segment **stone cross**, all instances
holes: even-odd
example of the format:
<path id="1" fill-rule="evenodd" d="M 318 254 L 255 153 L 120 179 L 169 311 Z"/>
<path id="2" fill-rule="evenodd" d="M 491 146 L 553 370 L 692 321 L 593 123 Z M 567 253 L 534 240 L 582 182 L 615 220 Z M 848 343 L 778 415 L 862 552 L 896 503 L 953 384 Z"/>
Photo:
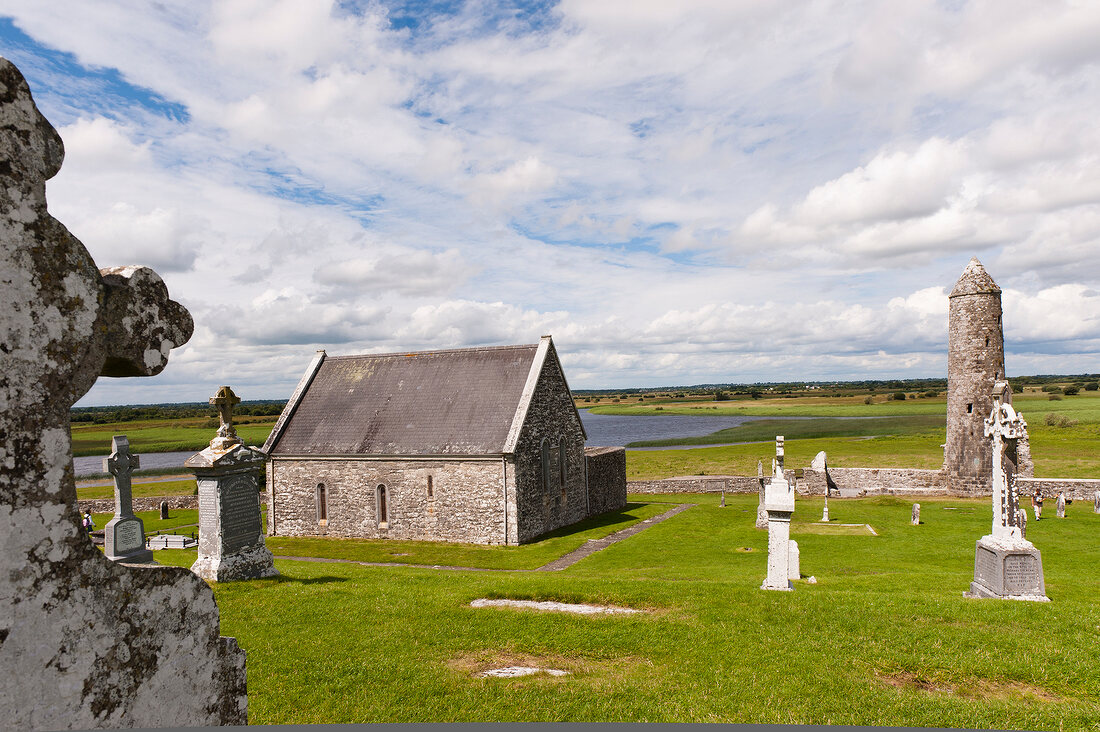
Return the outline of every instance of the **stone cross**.
<path id="1" fill-rule="evenodd" d="M 209 403 L 217 407 L 219 413 L 220 425 L 215 438 L 211 442 L 211 446 L 217 449 L 223 449 L 242 443 L 235 430 L 232 423 L 233 407 L 241 402 L 241 398 L 237 397 L 229 386 L 221 386 L 214 397 L 209 398 Z"/>
<path id="2" fill-rule="evenodd" d="M 782 471 L 782 437 L 778 436 L 776 440 L 777 451 L 776 462 L 773 466 L 773 477 L 767 483 L 764 489 L 763 509 L 766 513 L 769 536 L 768 547 L 768 574 L 760 589 L 787 591 L 793 589 L 791 582 L 791 559 L 790 522 L 794 507 L 794 479 L 787 480 Z"/>
<path id="3" fill-rule="evenodd" d="M 1017 523 L 1018 498 L 1016 490 L 1016 442 L 1026 434 L 1026 421 L 1012 408 L 1011 389 L 1006 381 L 997 381 L 993 390 L 994 404 L 989 417 L 984 420 L 984 435 L 992 439 L 992 493 L 993 511 L 992 536 L 997 539 L 1023 539 Z"/>
<path id="4" fill-rule="evenodd" d="M 114 486 L 115 508 L 114 518 L 126 518 L 133 517 L 132 504 L 132 491 L 131 478 L 133 470 L 140 467 L 140 456 L 130 453 L 128 438 L 124 435 L 117 435 L 112 438 L 112 451 L 110 455 L 103 459 L 103 470 L 113 476 Z"/>

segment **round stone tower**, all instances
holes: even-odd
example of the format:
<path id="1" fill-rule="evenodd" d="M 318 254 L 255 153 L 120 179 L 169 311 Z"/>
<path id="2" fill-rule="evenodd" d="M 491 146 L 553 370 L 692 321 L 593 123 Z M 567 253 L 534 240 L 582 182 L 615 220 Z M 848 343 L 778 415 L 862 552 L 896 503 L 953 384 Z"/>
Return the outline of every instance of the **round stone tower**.
<path id="1" fill-rule="evenodd" d="M 947 412 L 944 466 L 951 489 L 979 492 L 988 488 L 992 467 L 992 450 L 990 442 L 983 434 L 983 423 L 993 406 L 992 391 L 995 380 L 1004 377 L 1004 348 L 1002 324 L 1001 290 L 985 270 L 977 258 L 972 258 L 949 295 L 949 326 Z"/>

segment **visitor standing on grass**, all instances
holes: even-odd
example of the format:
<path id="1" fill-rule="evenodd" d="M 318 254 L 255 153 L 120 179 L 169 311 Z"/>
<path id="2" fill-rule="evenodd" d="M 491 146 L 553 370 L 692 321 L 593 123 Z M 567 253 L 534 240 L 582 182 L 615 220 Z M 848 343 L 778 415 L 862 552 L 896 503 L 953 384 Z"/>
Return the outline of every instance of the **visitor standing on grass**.
<path id="1" fill-rule="evenodd" d="M 1036 488 L 1032 496 L 1032 502 L 1035 518 L 1036 521 L 1040 520 L 1042 508 L 1043 496 L 1040 488 L 1036 487 Z"/>
<path id="2" fill-rule="evenodd" d="M 91 533 L 95 526 L 94 522 L 91 515 L 89 511 L 85 511 L 83 515 L 83 521 L 82 523 L 84 528 L 87 533 Z"/>

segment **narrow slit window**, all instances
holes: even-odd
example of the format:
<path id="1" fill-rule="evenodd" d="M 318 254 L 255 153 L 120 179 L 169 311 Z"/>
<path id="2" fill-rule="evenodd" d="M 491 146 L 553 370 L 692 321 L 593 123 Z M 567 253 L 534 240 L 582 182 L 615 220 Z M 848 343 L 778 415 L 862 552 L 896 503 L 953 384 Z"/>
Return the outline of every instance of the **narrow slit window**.
<path id="1" fill-rule="evenodd" d="M 973 403 L 968 403 L 967 406 L 967 412 L 968 414 L 973 412 Z"/>
<path id="2" fill-rule="evenodd" d="M 379 528 L 388 528 L 387 488 L 383 485 L 379 485 L 376 490 L 377 494 L 377 511 Z"/>
<path id="3" fill-rule="evenodd" d="M 558 465 L 559 481 L 561 493 L 561 498 L 565 501 L 567 493 L 567 458 L 565 437 L 560 437 L 558 445 Z"/>
<path id="4" fill-rule="evenodd" d="M 315 498 L 317 518 L 319 524 L 324 525 L 327 523 L 327 493 L 325 483 L 319 483 L 316 488 L 316 494 Z"/>
<path id="5" fill-rule="evenodd" d="M 427 478 L 427 488 L 426 490 L 428 498 L 434 498 L 433 476 L 429 475 Z"/>
<path id="6" fill-rule="evenodd" d="M 542 487 L 544 491 L 549 489 L 550 483 L 550 450 L 548 442 L 543 440 L 541 444 L 541 475 Z"/>

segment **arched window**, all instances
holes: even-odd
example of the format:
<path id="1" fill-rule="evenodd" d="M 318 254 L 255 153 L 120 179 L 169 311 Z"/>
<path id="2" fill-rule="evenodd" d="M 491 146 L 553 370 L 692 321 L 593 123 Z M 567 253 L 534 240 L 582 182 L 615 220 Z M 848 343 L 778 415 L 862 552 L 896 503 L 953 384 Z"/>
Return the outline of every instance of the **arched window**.
<path id="1" fill-rule="evenodd" d="M 566 490 L 567 480 L 567 464 L 566 441 L 564 437 L 560 437 L 558 443 L 558 464 L 557 466 L 562 499 L 564 500 L 567 494 Z"/>
<path id="2" fill-rule="evenodd" d="M 324 483 L 320 483 L 316 485 L 315 501 L 317 520 L 320 525 L 327 525 L 327 492 Z"/>
<path id="3" fill-rule="evenodd" d="M 376 491 L 376 505 L 378 521 L 378 526 L 383 529 L 388 528 L 387 488 L 383 485 L 378 485 Z"/>

